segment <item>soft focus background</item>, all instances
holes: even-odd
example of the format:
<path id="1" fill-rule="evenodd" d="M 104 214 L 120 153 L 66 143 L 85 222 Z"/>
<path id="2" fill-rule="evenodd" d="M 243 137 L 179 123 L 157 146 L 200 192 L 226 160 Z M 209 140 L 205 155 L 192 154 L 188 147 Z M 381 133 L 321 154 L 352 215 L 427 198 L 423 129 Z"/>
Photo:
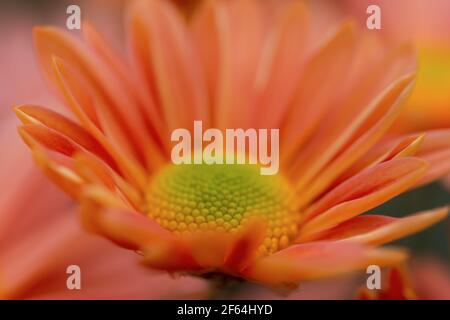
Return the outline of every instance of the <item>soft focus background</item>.
<path id="1" fill-rule="evenodd" d="M 369 4 L 378 4 L 382 11 L 382 30 L 366 31 L 379 33 L 380 37 L 388 43 L 412 42 L 416 48 L 419 56 L 419 69 L 417 86 L 402 116 L 402 122 L 395 125 L 392 131 L 399 132 L 419 131 L 424 129 L 450 127 L 450 1 L 446 0 L 311 0 L 310 4 L 313 10 L 319 11 L 324 26 L 350 17 L 356 20 L 358 27 L 365 29 L 367 16 L 366 9 Z M 35 63 L 31 32 L 32 25 L 50 24 L 65 28 L 66 8 L 69 4 L 79 4 L 82 9 L 82 19 L 91 19 L 106 36 L 114 34 L 110 39 L 118 39 L 117 35 L 122 35 L 121 17 L 124 0 L 83 1 L 27 0 L 4 1 L 0 0 L 0 125 L 2 130 L 14 130 L 14 126 L 9 125 L 13 118 L 12 106 L 19 103 L 46 103 L 58 108 L 58 102 L 46 93 L 45 85 L 41 81 L 38 68 Z M 436 271 L 450 274 L 450 219 L 408 238 L 398 242 L 409 248 L 415 257 L 414 264 L 418 276 L 433 282 L 448 281 L 436 277 Z M 448 204 L 450 200 L 450 182 L 442 181 L 407 193 L 372 211 L 376 213 L 399 216 Z M 351 297 L 352 293 L 351 284 L 358 282 L 354 278 L 348 279 L 344 278 L 330 283 L 316 285 L 312 288 L 307 285 L 290 298 L 333 298 L 345 295 Z M 235 288 L 227 294 L 242 298 L 255 297 L 275 297 L 261 289 L 247 286 L 236 292 Z M 175 1 L 186 14 L 187 18 L 195 5 L 195 1 Z M 0 163 L 1 167 L 13 162 L 14 153 L 10 152 L 8 163 Z M 118 51 L 124 53 L 119 43 L 111 43 Z M 1 150 L 8 155 L 8 150 Z M 0 212 L 7 209 L 0 207 Z"/>

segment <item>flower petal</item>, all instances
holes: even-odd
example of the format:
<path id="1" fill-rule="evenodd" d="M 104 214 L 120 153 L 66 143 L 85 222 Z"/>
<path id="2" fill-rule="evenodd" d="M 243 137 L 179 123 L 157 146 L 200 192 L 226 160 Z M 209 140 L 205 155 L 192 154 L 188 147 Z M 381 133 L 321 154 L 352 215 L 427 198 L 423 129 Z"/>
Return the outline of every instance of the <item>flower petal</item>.
<path id="1" fill-rule="evenodd" d="M 205 1 L 199 9 L 192 22 L 192 31 L 197 51 L 203 63 L 207 81 L 208 89 L 212 102 L 212 118 L 214 126 L 220 129 L 235 127 L 246 127 L 253 116 L 250 106 L 254 101 L 254 84 L 258 62 L 255 58 L 259 55 L 262 49 L 266 31 L 262 9 L 258 1 L 251 0 L 249 1 L 234 1 L 230 2 L 210 1 Z"/>
<path id="2" fill-rule="evenodd" d="M 328 176 L 337 173 L 349 166 L 367 151 L 380 138 L 381 134 L 387 130 L 389 125 L 398 111 L 402 101 L 411 89 L 413 76 L 410 60 L 414 61 L 414 54 L 412 48 L 405 48 L 386 58 L 368 75 L 363 76 L 364 81 L 353 89 L 353 90 L 340 105 L 339 109 L 331 110 L 321 122 L 314 135 L 302 149 L 300 154 L 286 160 L 292 160 L 290 173 L 298 177 L 296 188 L 299 193 L 308 192 L 310 184 L 315 181 L 317 177 L 321 177 L 323 169 L 332 161 L 337 158 L 336 164 L 337 168 L 329 171 Z M 312 196 L 305 196 L 301 203 L 306 204 Z M 380 86 L 386 76 L 389 81 L 384 86 Z M 319 180 L 315 183 L 323 184 Z M 333 122 L 333 126 L 328 125 Z"/>
<path id="3" fill-rule="evenodd" d="M 240 272 L 251 264 L 256 257 L 258 247 L 263 241 L 266 234 L 266 226 L 263 220 L 254 219 L 256 220 L 250 221 L 244 226 L 244 229 L 235 241 L 235 242 L 225 262 L 225 270 L 229 270 L 236 273 Z"/>
<path id="4" fill-rule="evenodd" d="M 84 45 L 58 29 L 50 27 L 36 27 L 33 32 L 36 51 L 46 77 L 52 84 L 58 86 L 58 76 L 54 71 L 54 58 L 57 57 L 63 61 L 78 78 L 78 86 L 83 85 L 84 95 L 90 96 L 89 103 L 80 105 L 94 123 L 98 112 L 109 113 L 109 120 L 116 136 L 126 136 L 127 142 L 122 144 L 123 148 L 130 150 L 130 156 L 140 162 L 144 156 L 142 153 L 150 140 L 144 124 L 135 98 L 125 87 L 106 62 L 88 51 Z"/>
<path id="5" fill-rule="evenodd" d="M 372 167 L 382 162 L 388 161 L 400 157 L 405 157 L 414 156 L 421 146 L 425 136 L 425 134 L 412 134 L 410 135 L 385 139 L 377 144 L 366 154 L 356 162 L 335 180 L 330 187 L 331 188 L 336 186 L 360 172 L 364 169 Z"/>
<path id="6" fill-rule="evenodd" d="M 81 215 L 84 226 L 89 230 L 102 235 L 119 245 L 126 248 L 140 251 L 144 257 L 143 263 L 155 269 L 174 270 L 194 269 L 198 267 L 189 250 L 172 234 L 168 231 L 164 229 L 154 221 L 140 213 L 128 209 L 107 191 L 97 187 L 85 188 L 83 195 L 83 200 L 81 211 Z"/>
<path id="7" fill-rule="evenodd" d="M 400 108 L 411 91 L 414 77 L 412 74 L 400 79 L 389 87 L 366 108 L 365 112 L 371 113 L 365 120 L 362 112 L 360 120 L 353 123 L 353 129 L 349 125 L 347 133 L 353 132 L 353 137 L 351 142 L 347 142 L 347 146 L 340 152 L 319 172 L 315 172 L 315 178 L 309 181 L 302 175 L 296 187 L 301 195 L 301 200 L 298 205 L 301 206 L 309 202 L 322 192 L 335 178 L 352 164 L 375 144 L 389 128 L 401 110 Z M 345 134 L 341 134 L 339 138 L 340 142 L 333 145 L 333 149 L 346 139 Z M 304 185 L 301 184 L 306 181 L 309 182 L 308 187 L 303 190 Z M 320 166 L 313 164 L 318 168 Z M 329 152 L 333 152 L 330 148 Z"/>
<path id="8" fill-rule="evenodd" d="M 78 81 L 73 76 L 70 71 L 61 59 L 55 58 L 53 61 L 53 67 L 58 81 L 59 89 L 63 94 L 69 105 L 74 113 L 79 119 L 84 128 L 104 147 L 116 162 L 124 176 L 128 178 L 134 185 L 144 188 L 146 185 L 146 177 L 142 167 L 136 162 L 134 160 L 124 156 L 124 150 L 122 148 L 120 153 L 117 145 L 111 143 L 110 141 L 99 128 L 86 114 L 81 107 L 80 98 L 82 102 L 87 97 L 83 97 L 83 90 L 80 90 Z"/>
<path id="9" fill-rule="evenodd" d="M 101 185 L 113 192 L 117 193 L 118 197 L 128 203 L 136 209 L 140 209 L 142 204 L 142 200 L 140 192 L 132 186 L 100 160 L 97 158 L 91 155 L 83 153 L 79 153 L 74 156 L 75 164 L 75 169 L 80 176 L 85 180 L 87 184 Z"/>
<path id="10" fill-rule="evenodd" d="M 420 231 L 444 219 L 448 214 L 448 208 L 444 207 L 419 213 L 402 218 L 395 218 L 378 215 L 365 215 L 353 218 L 331 229 L 325 231 L 314 237 L 314 240 L 329 241 L 335 241 L 340 240 L 360 243 L 365 245 L 378 246 L 398 239 Z"/>
<path id="11" fill-rule="evenodd" d="M 56 155 L 52 154 L 38 146 L 34 146 L 32 149 L 33 156 L 35 161 L 49 179 L 53 181 L 56 185 L 73 198 L 78 199 L 84 182 L 82 178 L 77 174 L 73 168 L 73 164 L 71 159 L 63 157 L 57 157 Z M 25 141 L 30 141 L 33 139 L 29 137 L 28 138 L 26 133 L 20 133 Z"/>
<path id="12" fill-rule="evenodd" d="M 38 124 L 27 124 L 29 125 L 20 126 L 18 129 L 21 136 L 28 145 L 32 147 L 37 143 L 43 147 L 70 157 L 74 155 L 77 151 L 80 152 L 83 150 L 81 147 L 69 139 L 63 136 L 57 132 L 53 130 Z"/>
<path id="13" fill-rule="evenodd" d="M 83 189 L 83 200 L 80 213 L 83 225 L 90 231 L 102 234 L 123 247 L 130 248 L 136 250 L 148 242 L 165 236 L 170 237 L 169 233 L 163 229 L 151 220 L 142 215 L 127 209 L 126 205 L 116 197 L 108 190 L 99 186 L 90 186 Z M 120 221 L 123 221 L 123 229 L 120 225 Z M 133 230 L 134 226 L 138 229 Z"/>
<path id="14" fill-rule="evenodd" d="M 330 101 L 334 98 L 333 93 L 335 92 L 337 83 L 342 82 L 342 74 L 348 67 L 348 57 L 352 55 L 356 41 L 354 26 L 352 23 L 344 23 L 334 34 L 312 57 L 307 66 L 302 77 L 299 82 L 297 91 L 293 101 L 283 120 L 282 129 L 284 133 L 280 142 L 283 150 L 282 159 L 284 163 L 290 159 L 313 132 L 327 111 L 330 107 Z"/>
<path id="15" fill-rule="evenodd" d="M 205 127 L 209 125 L 209 112 L 206 94 L 206 86 L 199 60 L 195 54 L 190 39 L 190 35 L 187 31 L 180 14 L 171 3 L 163 1 L 140 1 L 131 7 L 130 16 L 131 46 L 136 58 L 138 67 L 150 68 L 145 70 L 148 83 L 157 100 L 162 108 L 161 113 L 170 130 L 182 127 L 189 128 L 194 120 L 203 120 Z M 141 61 L 147 58 L 150 63 Z M 147 47 L 141 44 L 145 43 Z"/>
<path id="16" fill-rule="evenodd" d="M 272 285 L 282 285 L 291 286 L 302 280 L 315 279 L 324 277 L 335 276 L 340 274 L 365 268 L 373 263 L 382 266 L 396 264 L 407 258 L 407 254 L 404 251 L 396 249 L 374 249 L 365 247 L 357 244 L 330 242 L 315 242 L 311 243 L 295 245 L 267 257 L 258 260 L 244 272 L 251 279 Z"/>
<path id="17" fill-rule="evenodd" d="M 64 162 L 57 166 L 59 171 L 69 172 L 73 172 L 71 176 L 77 176 L 80 183 L 84 180 L 83 182 L 94 181 L 105 183 L 111 190 L 113 182 L 123 182 L 120 176 L 116 174 L 113 170 L 93 154 L 72 140 L 51 129 L 38 124 L 29 124 L 19 127 L 19 132 L 23 139 L 33 149 L 39 147 L 43 147 L 48 150 L 54 152 L 67 156 L 70 164 L 64 170 Z M 49 157 L 38 156 L 40 163 L 44 168 L 49 167 L 43 163 L 47 160 L 53 162 Z M 84 165 L 75 168 L 76 161 L 73 160 L 80 157 L 84 157 Z M 96 173 L 92 175 L 93 171 L 88 170 L 94 166 Z M 82 179 L 88 176 L 95 179 Z M 126 189 L 131 192 L 131 186 Z M 124 187 L 124 182 L 119 184 Z M 114 181 L 107 181 L 112 179 L 114 176 Z M 86 158 L 91 160 L 86 162 Z"/>
<path id="18" fill-rule="evenodd" d="M 23 105 L 15 108 L 15 112 L 20 120 L 26 125 L 29 124 L 38 124 L 49 128 L 58 132 L 64 136 L 69 138 L 82 147 L 100 157 L 113 168 L 117 170 L 117 166 L 114 161 L 100 144 L 87 132 L 80 126 L 67 118 L 57 113 L 43 107 L 31 105 Z"/>
<path id="19" fill-rule="evenodd" d="M 120 58 L 106 42 L 91 23 L 85 21 L 82 27 L 84 38 L 87 43 L 100 58 L 102 60 L 106 62 L 123 87 L 125 92 L 130 92 L 130 98 L 135 100 L 136 108 L 143 119 L 143 124 L 150 132 L 149 137 L 145 139 L 144 144 L 145 155 L 148 162 L 152 163 L 152 157 L 163 151 L 156 146 L 160 144 L 164 147 L 166 133 L 155 112 L 151 113 L 154 107 L 154 101 L 145 97 L 145 90 L 139 90 L 140 86 L 134 78 L 129 76 L 130 72 Z"/>
<path id="20" fill-rule="evenodd" d="M 430 163 L 430 168 L 424 177 L 419 181 L 417 186 L 421 186 L 444 176 L 450 172 L 450 129 L 441 129 L 443 130 L 438 130 L 426 132 L 424 143 L 418 152 L 416 156 Z"/>
<path id="21" fill-rule="evenodd" d="M 222 268 L 227 255 L 229 253 L 233 243 L 234 237 L 231 235 L 224 232 L 219 232 L 196 233 L 185 236 L 182 236 L 182 242 L 184 243 L 191 253 L 192 257 L 196 263 L 201 269 L 209 271 L 212 270 L 218 270 Z"/>
<path id="22" fill-rule="evenodd" d="M 306 7 L 303 3 L 293 1 L 276 17 L 275 25 L 265 41 L 257 71 L 255 77 L 255 89 L 258 96 L 254 111 L 257 117 L 256 121 L 259 127 L 270 128 L 279 128 L 281 119 L 284 115 L 298 85 L 305 63 L 308 51 L 307 47 L 309 31 L 309 13 Z"/>

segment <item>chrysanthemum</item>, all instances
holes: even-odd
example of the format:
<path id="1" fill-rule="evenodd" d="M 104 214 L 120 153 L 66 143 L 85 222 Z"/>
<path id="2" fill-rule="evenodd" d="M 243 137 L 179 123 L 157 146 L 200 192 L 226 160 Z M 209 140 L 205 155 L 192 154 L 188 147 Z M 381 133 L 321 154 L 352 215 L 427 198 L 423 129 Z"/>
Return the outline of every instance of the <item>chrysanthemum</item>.
<path id="1" fill-rule="evenodd" d="M 403 192 L 435 179 L 449 169 L 448 131 L 397 137 L 383 137 L 412 87 L 415 69 L 413 52 L 406 46 L 390 51 L 378 47 L 374 39 L 359 36 L 351 23 L 345 23 L 325 38 L 319 35 L 314 20 L 301 2 L 274 6 L 258 1 L 205 1 L 186 22 L 170 3 L 163 1 L 136 1 L 126 15 L 130 60 L 126 62 L 113 52 L 89 23 L 83 26 L 84 42 L 79 42 L 56 28 L 38 27 L 34 33 L 37 52 L 46 77 L 55 87 L 76 118 L 72 120 L 41 107 L 29 105 L 17 107 L 16 112 L 23 124 L 18 131 L 31 148 L 37 162 L 57 184 L 81 203 L 82 220 L 89 229 L 141 254 L 146 265 L 156 269 L 213 277 L 227 275 L 272 285 L 292 285 L 302 280 L 330 276 L 376 264 L 381 266 L 400 262 L 407 256 L 403 250 L 378 248 L 385 243 L 418 231 L 446 217 L 447 209 L 442 208 L 400 219 L 377 215 L 360 215 Z M 202 120 L 205 128 L 280 128 L 280 174 L 262 177 L 254 165 L 173 165 L 170 160 L 170 133 L 177 128 L 192 128 L 193 120 Z"/>

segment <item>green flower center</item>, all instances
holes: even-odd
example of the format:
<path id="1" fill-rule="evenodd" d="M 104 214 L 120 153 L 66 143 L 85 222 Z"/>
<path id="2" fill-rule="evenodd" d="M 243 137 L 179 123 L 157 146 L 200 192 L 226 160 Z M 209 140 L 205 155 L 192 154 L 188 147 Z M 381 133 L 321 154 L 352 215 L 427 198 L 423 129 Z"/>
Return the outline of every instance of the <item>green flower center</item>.
<path id="1" fill-rule="evenodd" d="M 259 167 L 255 165 L 211 165 L 205 164 L 193 165 L 171 165 L 164 168 L 155 175 L 147 191 L 148 214 L 162 226 L 176 234 L 188 234 L 193 232 L 212 231 L 223 231 L 233 233 L 237 231 L 253 216 L 261 217 L 266 220 L 267 226 L 266 238 L 260 250 L 270 253 L 285 247 L 295 238 L 297 231 L 298 214 L 290 208 L 290 190 L 288 182 L 279 175 L 266 176 L 260 174 Z"/>

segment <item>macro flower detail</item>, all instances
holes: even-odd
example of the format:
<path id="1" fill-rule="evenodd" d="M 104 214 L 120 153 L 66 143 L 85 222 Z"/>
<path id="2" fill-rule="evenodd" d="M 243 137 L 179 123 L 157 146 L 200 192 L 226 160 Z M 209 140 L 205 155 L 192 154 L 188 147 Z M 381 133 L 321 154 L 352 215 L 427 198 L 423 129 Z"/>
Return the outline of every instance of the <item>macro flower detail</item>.
<path id="1" fill-rule="evenodd" d="M 289 191 L 285 181 L 280 181 L 279 177 L 268 178 L 260 175 L 257 167 L 249 165 L 239 166 L 202 164 L 204 165 L 170 166 L 155 177 L 147 195 L 149 215 L 159 224 L 177 234 L 188 234 L 194 230 L 236 232 L 253 217 L 264 217 L 268 223 L 265 238 L 259 249 L 264 252 L 271 253 L 287 246 L 297 236 L 297 225 L 299 217 L 288 205 L 286 199 L 289 195 Z"/>
<path id="2" fill-rule="evenodd" d="M 389 270 L 388 280 L 384 290 L 379 290 L 374 292 L 365 288 L 360 288 L 358 294 L 358 298 L 362 300 L 413 300 L 417 299 L 417 295 L 413 289 L 406 268 L 396 267 Z"/>
<path id="3" fill-rule="evenodd" d="M 274 286 L 292 286 L 303 280 L 332 276 L 377 264 L 381 266 L 397 264 L 407 257 L 405 250 L 378 246 L 421 230 L 445 218 L 448 208 L 439 208 L 402 218 L 362 214 L 406 191 L 438 178 L 450 171 L 450 130 L 443 130 L 399 136 L 386 136 L 414 84 L 415 56 L 410 47 L 384 48 L 375 38 L 359 33 L 351 22 L 345 22 L 327 35 L 318 34 L 314 18 L 302 2 L 293 1 L 283 4 L 255 1 L 203 1 L 187 20 L 169 1 L 133 1 L 126 15 L 128 60 L 113 51 L 91 24 L 83 23 L 83 42 L 53 27 L 37 27 L 34 31 L 36 51 L 45 77 L 69 108 L 70 116 L 64 116 L 42 106 L 24 105 L 14 108 L 22 123 L 18 131 L 30 148 L 37 163 L 56 184 L 80 203 L 82 223 L 90 230 L 142 255 L 143 263 L 150 267 L 174 273 L 199 275 L 207 278 L 226 275 Z M 272 176 L 260 175 L 257 165 L 173 165 L 170 160 L 170 132 L 178 128 L 191 128 L 194 120 L 201 120 L 206 128 L 280 128 L 280 172 Z"/>

